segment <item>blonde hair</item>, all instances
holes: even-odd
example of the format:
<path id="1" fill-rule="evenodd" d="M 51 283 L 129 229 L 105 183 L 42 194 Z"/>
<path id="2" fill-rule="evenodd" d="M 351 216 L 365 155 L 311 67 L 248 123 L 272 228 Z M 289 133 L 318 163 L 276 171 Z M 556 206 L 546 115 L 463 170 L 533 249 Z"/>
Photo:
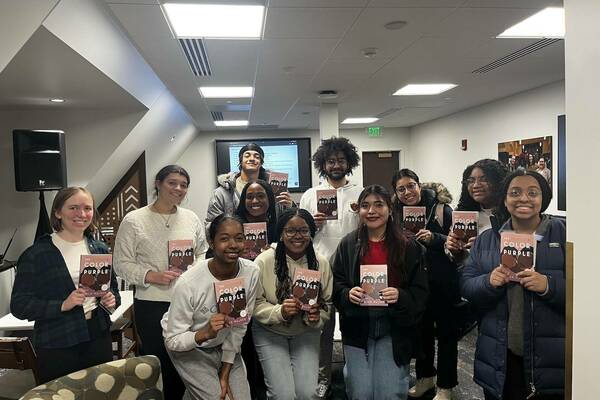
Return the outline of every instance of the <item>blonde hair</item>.
<path id="1" fill-rule="evenodd" d="M 62 222 L 61 219 L 56 217 L 56 213 L 60 211 L 68 199 L 77 193 L 82 192 L 86 194 L 91 198 L 94 212 L 91 224 L 85 229 L 84 233 L 85 235 L 92 234 L 97 230 L 97 212 L 94 199 L 90 191 L 82 187 L 68 187 L 60 190 L 56 195 L 53 201 L 50 218 L 51 227 L 52 227 L 54 231 L 59 232 L 63 230 Z"/>

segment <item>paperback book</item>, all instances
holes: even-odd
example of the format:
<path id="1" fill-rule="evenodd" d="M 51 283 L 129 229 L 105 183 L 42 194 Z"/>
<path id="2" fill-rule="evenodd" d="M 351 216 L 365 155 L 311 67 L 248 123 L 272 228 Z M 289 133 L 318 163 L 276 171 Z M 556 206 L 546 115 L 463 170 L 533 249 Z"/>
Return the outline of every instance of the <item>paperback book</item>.
<path id="1" fill-rule="evenodd" d="M 89 255 L 81 255 L 80 264 L 79 287 L 84 289 L 86 293 L 86 297 L 103 297 L 110 289 L 110 285 L 112 270 L 112 254 L 91 254 Z"/>
<path id="2" fill-rule="evenodd" d="M 288 192 L 288 173 L 270 172 L 269 174 L 268 181 L 272 188 L 275 196 L 276 197 L 283 192 Z"/>
<path id="3" fill-rule="evenodd" d="M 321 275 L 320 271 L 317 271 L 304 268 L 295 268 L 292 289 L 292 294 L 301 304 L 301 309 L 304 311 L 309 311 L 313 305 L 317 304 L 320 285 Z"/>
<path id="4" fill-rule="evenodd" d="M 501 233 L 500 243 L 501 253 L 501 264 L 509 270 L 509 281 L 519 282 L 520 280 L 517 276 L 518 273 L 527 269 L 534 269 L 535 251 L 536 240 L 534 234 L 520 234 L 510 231 L 505 231 Z"/>
<path id="5" fill-rule="evenodd" d="M 250 315 L 247 309 L 246 289 L 244 283 L 244 278 L 236 278 L 227 280 L 214 282 L 215 296 L 219 313 L 224 314 L 226 322 L 228 326 L 237 326 L 247 324 L 250 320 Z"/>
<path id="6" fill-rule="evenodd" d="M 466 243 L 472 238 L 478 236 L 478 218 L 479 212 L 475 211 L 452 211 L 452 230 L 460 239 L 462 241 Z"/>
<path id="7" fill-rule="evenodd" d="M 325 214 L 327 220 L 334 220 L 338 219 L 337 194 L 337 190 L 333 189 L 321 189 L 316 191 L 317 201 L 317 211 Z"/>
<path id="8" fill-rule="evenodd" d="M 416 234 L 420 229 L 425 229 L 426 223 L 426 208 L 422 206 L 403 206 L 403 224 L 405 229 Z"/>
<path id="9" fill-rule="evenodd" d="M 193 242 L 192 240 L 168 240 L 168 269 L 171 271 L 176 271 L 182 273 L 186 271 L 190 265 L 192 265 L 194 261 Z"/>
<path id="10" fill-rule="evenodd" d="M 360 286 L 365 292 L 365 296 L 361 305 L 364 306 L 387 306 L 386 302 L 380 298 L 380 291 L 388 286 L 387 279 L 387 265 L 360 265 Z"/>
<path id="11" fill-rule="evenodd" d="M 267 227 L 266 222 L 261 222 L 257 223 L 247 223 L 243 224 L 245 240 L 244 247 L 245 247 L 244 254 L 244 258 L 254 260 L 267 245 Z"/>

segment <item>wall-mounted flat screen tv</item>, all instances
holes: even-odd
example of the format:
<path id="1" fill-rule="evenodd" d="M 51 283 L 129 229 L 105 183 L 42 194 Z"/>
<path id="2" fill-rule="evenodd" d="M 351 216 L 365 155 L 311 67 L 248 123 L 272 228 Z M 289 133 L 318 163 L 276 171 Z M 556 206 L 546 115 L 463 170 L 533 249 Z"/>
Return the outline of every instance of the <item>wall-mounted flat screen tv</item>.
<path id="1" fill-rule="evenodd" d="M 312 186 L 311 169 L 311 145 L 310 138 L 283 138 L 281 139 L 257 139 L 235 140 L 216 140 L 216 150 L 217 174 L 223 174 L 232 171 L 238 171 L 238 154 L 241 148 L 248 143 L 256 143 L 263 149 L 265 156 L 264 168 L 271 171 L 278 172 L 283 172 L 288 174 L 288 188 L 290 192 L 303 192 Z"/>

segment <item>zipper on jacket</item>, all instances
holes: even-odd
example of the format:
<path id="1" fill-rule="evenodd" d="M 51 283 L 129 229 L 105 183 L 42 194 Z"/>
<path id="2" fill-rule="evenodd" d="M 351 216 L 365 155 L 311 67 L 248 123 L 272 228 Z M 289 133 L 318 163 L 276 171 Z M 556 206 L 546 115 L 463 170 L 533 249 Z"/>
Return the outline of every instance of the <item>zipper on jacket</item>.
<path id="1" fill-rule="evenodd" d="M 530 296 L 531 318 L 530 316 L 531 330 L 531 348 L 530 352 L 531 372 L 530 388 L 531 392 L 526 399 L 529 399 L 536 395 L 536 390 L 534 382 L 534 361 L 535 363 L 534 354 L 534 301 L 533 296 Z"/>

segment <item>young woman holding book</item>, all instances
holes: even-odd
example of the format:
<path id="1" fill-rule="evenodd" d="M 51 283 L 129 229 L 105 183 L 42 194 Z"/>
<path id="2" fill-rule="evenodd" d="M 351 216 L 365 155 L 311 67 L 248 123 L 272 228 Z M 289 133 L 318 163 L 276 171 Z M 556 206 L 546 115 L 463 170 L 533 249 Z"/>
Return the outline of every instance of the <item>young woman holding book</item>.
<path id="1" fill-rule="evenodd" d="M 344 369 L 347 395 L 350 400 L 407 399 L 410 360 L 417 351 L 418 322 L 425 310 L 428 291 L 427 271 L 422 267 L 422 247 L 413 240 L 404 236 L 392 217 L 393 207 L 389 192 L 380 185 L 371 185 L 364 189 L 358 198 L 360 227 L 342 239 L 336 252 L 333 265 L 334 280 L 333 301 L 340 313 L 340 322 L 346 363 Z M 388 305 L 384 307 L 365 307 L 363 303 L 368 293 L 360 284 L 361 268 L 367 265 L 386 265 L 388 286 L 371 295 Z"/>
<path id="2" fill-rule="evenodd" d="M 478 307 L 481 317 L 475 355 L 474 380 L 483 388 L 486 400 L 562 399 L 564 394 L 565 294 L 565 254 L 564 250 L 566 231 L 564 223 L 560 220 L 543 214 L 552 198 L 552 192 L 545 178 L 536 172 L 519 169 L 506 178 L 501 191 L 503 200 L 499 207 L 499 214 L 510 217 L 499 230 L 491 229 L 482 233 L 475 242 L 465 265 L 461 280 L 462 295 Z M 536 243 L 534 253 L 534 267 L 518 273 L 519 282 L 510 281 L 507 267 L 501 265 L 501 234 L 505 231 L 530 235 Z"/>
<path id="3" fill-rule="evenodd" d="M 98 254 L 108 254 L 107 246 L 102 242 L 93 239 L 92 234 L 96 231 L 94 201 L 90 192 L 83 187 L 68 187 L 60 190 L 55 196 L 51 211 L 51 223 L 54 233 L 40 237 L 19 258 L 18 267 L 11 298 L 11 311 L 17 318 L 35 320 L 33 342 L 36 351 L 39 380 L 44 383 L 70 373 L 112 360 L 112 341 L 110 333 L 111 320 L 108 314 L 121 304 L 115 274 L 111 274 L 109 291 L 100 298 L 86 297 L 85 290 L 79 287 L 81 255 Z"/>
<path id="4" fill-rule="evenodd" d="M 501 189 L 503 180 L 508 172 L 508 168 L 503 164 L 497 160 L 487 159 L 482 159 L 467 167 L 464 171 L 462 177 L 462 184 L 461 195 L 455 211 L 479 211 L 478 226 L 479 234 L 493 226 L 497 229 L 501 223 L 493 214 L 494 208 L 502 199 Z M 465 244 L 459 236 L 452 232 L 447 235 L 446 247 L 448 256 L 458 262 L 462 261 L 467 255 L 476 238 L 472 238 Z"/>
<path id="5" fill-rule="evenodd" d="M 277 246 L 262 253 L 255 260 L 260 269 L 260 284 L 257 297 L 252 328 L 254 341 L 265 376 L 268 398 L 283 400 L 309 400 L 314 398 L 318 382 L 320 331 L 329 317 L 328 307 L 332 290 L 332 276 L 329 263 L 324 257 L 315 253 L 312 242 L 317 229 L 312 215 L 304 209 L 292 209 L 284 212 L 280 217 L 277 224 Z M 304 270 L 318 271 L 319 281 L 318 290 L 313 290 L 318 300 L 311 305 L 307 298 L 304 306 L 307 310 L 303 312 L 301 298 L 294 297 L 294 277 L 301 274 Z M 303 273 L 308 276 L 310 271 Z"/>
<path id="6" fill-rule="evenodd" d="M 214 219 L 209 228 L 209 241 L 214 257 L 207 260 L 197 260 L 194 268 L 190 269 L 178 279 L 173 290 L 171 304 L 162 321 L 164 340 L 170 356 L 187 389 L 187 393 L 194 399 L 203 400 L 221 400 L 225 399 L 250 400 L 251 397 L 244 364 L 240 355 L 240 347 L 247 325 L 229 326 L 224 314 L 218 312 L 215 290 L 215 283 L 221 282 L 231 279 L 243 279 L 246 296 L 246 312 L 251 316 L 254 306 L 256 293 L 259 282 L 259 272 L 254 262 L 240 257 L 244 247 L 244 236 L 242 224 L 238 218 L 222 214 Z"/>
<path id="7" fill-rule="evenodd" d="M 156 355 L 160 360 L 165 394 L 165 398 L 181 399 L 185 389 L 170 360 L 164 346 L 160 321 L 170 304 L 174 281 L 179 277 L 180 271 L 169 269 L 169 242 L 180 240 L 189 242 L 196 260 L 203 258 L 208 246 L 205 239 L 205 228 L 194 212 L 179 206 L 187 194 L 190 178 L 186 170 L 176 165 L 169 165 L 162 168 L 157 174 L 155 180 L 155 190 L 156 200 L 151 204 L 126 214 L 118 229 L 114 248 L 115 270 L 125 280 L 136 286 L 134 304 L 136 328 L 142 343 L 140 353 Z"/>
<path id="8" fill-rule="evenodd" d="M 452 202 L 452 197 L 445 188 L 436 190 L 421 187 L 418 175 L 410 169 L 402 169 L 394 174 L 392 181 L 392 188 L 395 192 L 394 207 L 396 222 L 403 223 L 403 206 L 421 206 L 426 208 L 426 227 L 416 232 L 416 238 L 426 249 L 430 293 L 426 311 L 420 324 L 420 331 L 422 343 L 423 357 L 417 358 L 415 367 L 417 382 L 408 392 L 409 397 L 420 397 L 437 386 L 437 393 L 433 400 L 450 400 L 453 387 L 458 384 L 457 371 L 457 347 L 458 340 L 455 319 L 455 306 L 460 300 L 457 268 L 444 253 L 444 244 L 452 223 L 452 210 L 448 203 Z M 436 350 L 435 341 L 437 337 L 437 370 L 434 364 Z"/>
<path id="9" fill-rule="evenodd" d="M 267 225 L 267 239 L 268 244 L 273 243 L 277 241 L 276 228 L 279 208 L 276 207 L 276 200 L 271 186 L 265 181 L 259 179 L 245 185 L 240 196 L 240 202 L 235 213 L 244 223 L 265 222 Z"/>

